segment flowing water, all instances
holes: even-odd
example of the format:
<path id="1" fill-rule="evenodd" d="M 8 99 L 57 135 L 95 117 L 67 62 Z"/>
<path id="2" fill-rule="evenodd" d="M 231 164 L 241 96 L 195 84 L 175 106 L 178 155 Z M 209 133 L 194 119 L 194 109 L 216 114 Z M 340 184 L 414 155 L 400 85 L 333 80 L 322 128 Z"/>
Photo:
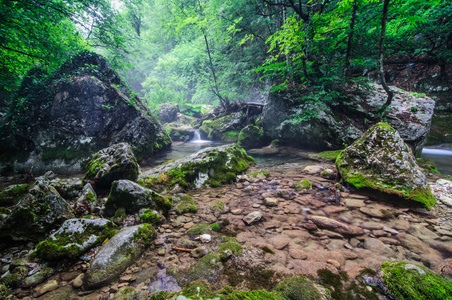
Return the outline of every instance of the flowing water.
<path id="1" fill-rule="evenodd" d="M 421 155 L 423 158 L 427 158 L 433 160 L 437 166 L 438 171 L 442 174 L 447 175 L 452 175 L 452 150 L 444 149 L 424 148 Z"/>

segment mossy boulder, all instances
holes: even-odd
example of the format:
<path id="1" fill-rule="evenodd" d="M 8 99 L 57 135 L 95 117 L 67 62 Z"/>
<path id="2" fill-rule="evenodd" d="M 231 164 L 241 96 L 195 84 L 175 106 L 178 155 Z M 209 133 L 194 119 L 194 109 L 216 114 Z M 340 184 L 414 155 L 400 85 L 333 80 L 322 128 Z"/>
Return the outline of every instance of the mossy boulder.
<path id="1" fill-rule="evenodd" d="M 0 221 L 0 237 L 9 237 L 15 240 L 29 240 L 38 241 L 42 239 L 49 231 L 62 223 L 66 220 L 74 217 L 73 211 L 69 204 L 61 197 L 54 187 L 50 185 L 49 181 L 43 177 L 39 177 L 31 189 L 7 215 L 4 219 Z"/>
<path id="2" fill-rule="evenodd" d="M 245 150 L 236 144 L 232 144 L 218 147 L 209 147 L 180 159 L 172 161 L 140 175 L 139 184 L 158 190 L 175 190 L 180 191 L 198 188 L 204 185 L 216 186 L 236 181 L 236 175 L 248 169 L 249 165 L 254 163 L 254 159 L 246 154 Z"/>
<path id="3" fill-rule="evenodd" d="M 298 191 L 307 191 L 311 190 L 312 186 L 312 183 L 308 180 L 306 179 L 299 182 L 293 183 L 292 186 L 294 188 Z"/>
<path id="4" fill-rule="evenodd" d="M 19 184 L 15 185 L 11 185 L 7 187 L 0 192 L 0 206 L 4 207 L 11 206 L 17 204 L 22 197 L 28 193 L 28 185 L 24 184 Z"/>
<path id="5" fill-rule="evenodd" d="M 186 212 L 196 213 L 197 211 L 197 209 L 196 204 L 192 197 L 188 195 L 184 195 L 180 197 L 179 202 L 176 207 L 176 213 L 181 214 L 188 213 Z"/>
<path id="6" fill-rule="evenodd" d="M 58 192 L 64 199 L 69 200 L 73 200 L 79 197 L 82 190 L 84 186 L 82 178 L 73 177 L 75 178 L 64 178 L 66 179 L 56 178 L 51 180 L 50 183 Z"/>
<path id="7" fill-rule="evenodd" d="M 110 220 L 99 218 L 85 218 L 83 219 L 74 219 L 66 220 L 58 230 L 52 234 L 45 240 L 39 243 L 33 255 L 47 261 L 57 261 L 61 259 L 75 259 L 81 255 L 90 248 L 112 237 L 115 233 L 116 226 Z"/>
<path id="8" fill-rule="evenodd" d="M 336 165 L 343 181 L 374 198 L 407 203 L 412 206 L 418 206 L 430 209 L 435 205 L 436 201 L 426 180 L 425 176 L 420 169 L 411 150 L 405 143 L 396 130 L 386 123 L 378 123 L 370 128 L 362 137 L 358 139 L 351 145 L 341 152 L 336 161 Z"/>
<path id="9" fill-rule="evenodd" d="M 293 276 L 282 281 L 275 287 L 274 291 L 279 292 L 284 299 L 297 300 L 315 300 L 326 299 L 326 297 L 323 297 L 324 291 L 320 292 L 318 288 L 313 281 L 303 276 Z"/>
<path id="10" fill-rule="evenodd" d="M 146 209 L 142 211 L 140 211 L 140 219 L 141 219 L 143 223 L 156 224 L 157 224 L 165 220 L 165 218 L 162 214 L 155 210 Z"/>
<path id="11" fill-rule="evenodd" d="M 93 289 L 98 288 L 109 283 L 116 278 L 139 257 L 155 238 L 157 234 L 155 229 L 149 224 L 142 224 L 123 229 L 119 232 L 104 245 L 96 255 L 90 265 L 84 277 L 84 287 L 87 289 Z"/>
<path id="12" fill-rule="evenodd" d="M 126 212 L 130 214 L 136 213 L 142 208 L 169 210 L 172 206 L 172 201 L 171 197 L 164 197 L 150 189 L 141 186 L 134 182 L 127 180 L 117 180 L 112 183 L 111 190 L 107 200 L 105 203 L 105 209 L 104 211 L 106 215 L 111 216 L 120 208 L 125 208 Z"/>
<path id="13" fill-rule="evenodd" d="M 204 121 L 202 125 L 199 129 L 203 136 L 207 136 L 211 140 L 218 140 L 230 142 L 237 142 L 240 130 L 243 128 L 243 124 L 247 118 L 243 112 L 236 112 L 219 118 L 215 120 L 208 120 Z"/>
<path id="14" fill-rule="evenodd" d="M 400 300 L 409 299 L 452 299 L 452 280 L 449 278 L 441 276 L 422 266 L 406 262 L 396 261 L 390 261 L 382 264 L 378 275 L 385 291 L 394 299 Z"/>
<path id="15" fill-rule="evenodd" d="M 100 186 L 109 187 L 112 182 L 116 180 L 123 179 L 131 180 L 133 181 L 137 179 L 139 172 L 139 167 L 135 156 L 129 144 L 125 143 L 119 143 L 103 149 L 96 153 L 86 166 L 87 171 L 84 178 L 86 180 L 91 180 Z"/>
<path id="16" fill-rule="evenodd" d="M 165 125 L 165 129 L 169 134 L 173 142 L 174 141 L 181 141 L 185 142 L 190 140 L 194 138 L 195 131 L 193 127 L 189 125 L 182 125 L 174 123 L 169 123 Z"/>
<path id="17" fill-rule="evenodd" d="M 318 161 L 335 162 L 342 150 L 334 150 L 330 151 L 325 151 L 314 154 L 310 154 L 307 156 L 311 159 L 318 160 Z"/>
<path id="18" fill-rule="evenodd" d="M 95 210 L 97 199 L 97 195 L 94 189 L 90 183 L 87 183 L 83 188 L 81 193 L 79 197 L 77 198 L 76 203 L 76 207 L 82 207 L 85 213 L 91 212 Z"/>
<path id="19" fill-rule="evenodd" d="M 262 130 L 258 127 L 254 125 L 248 125 L 240 131 L 237 144 L 245 148 L 259 147 L 263 145 L 264 145 L 264 135 Z"/>

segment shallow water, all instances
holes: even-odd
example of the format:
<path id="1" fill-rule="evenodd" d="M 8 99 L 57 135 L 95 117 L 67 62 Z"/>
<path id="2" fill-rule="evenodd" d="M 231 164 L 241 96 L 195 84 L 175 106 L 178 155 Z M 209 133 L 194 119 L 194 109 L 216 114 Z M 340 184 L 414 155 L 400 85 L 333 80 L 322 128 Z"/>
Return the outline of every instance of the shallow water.
<path id="1" fill-rule="evenodd" d="M 442 174 L 447 175 L 452 175 L 452 150 L 443 149 L 425 148 L 424 147 L 421 157 L 430 159 L 434 161 L 437 166 L 438 171 Z"/>

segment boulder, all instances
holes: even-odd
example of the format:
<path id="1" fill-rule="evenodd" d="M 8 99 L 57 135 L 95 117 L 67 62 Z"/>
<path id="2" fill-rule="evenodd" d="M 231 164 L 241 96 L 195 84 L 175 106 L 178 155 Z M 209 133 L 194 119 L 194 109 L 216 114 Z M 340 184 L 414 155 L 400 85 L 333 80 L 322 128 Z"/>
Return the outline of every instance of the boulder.
<path id="1" fill-rule="evenodd" d="M 1 136 L 8 142 L 0 144 L 0 152 L 6 154 L 0 158 L 0 169 L 7 166 L 18 172 L 28 173 L 32 167 L 34 173 L 43 173 L 49 170 L 59 172 L 80 171 L 82 166 L 92 154 L 108 146 L 122 142 L 128 142 L 138 157 L 150 156 L 156 152 L 169 146 L 172 141 L 141 101 L 128 90 L 120 79 L 118 75 L 101 56 L 90 52 L 84 52 L 71 59 L 50 76 L 41 70 L 34 69 L 24 78 L 20 91 L 10 108 L 11 112 L 11 120 L 6 120 L 9 125 L 15 127 L 5 131 L 9 136 Z"/>
<path id="2" fill-rule="evenodd" d="M 52 187 L 47 179 L 40 177 L 35 183 L 27 195 L 23 197 L 4 219 L 0 221 L 0 237 L 9 237 L 15 240 L 26 240 L 39 241 L 52 229 L 59 225 L 66 220 L 75 217 L 70 206 L 59 194 L 53 186 Z"/>
<path id="3" fill-rule="evenodd" d="M 94 211 L 95 207 L 96 207 L 97 197 L 96 193 L 90 183 L 87 183 L 83 188 L 81 194 L 76 201 L 76 210 L 80 212 L 81 209 L 84 212 L 90 212 Z"/>
<path id="4" fill-rule="evenodd" d="M 236 181 L 236 175 L 248 169 L 249 165 L 254 163 L 254 159 L 246 154 L 245 150 L 236 144 L 222 146 L 205 148 L 195 153 L 180 159 L 175 160 L 141 174 L 138 181 L 141 185 L 158 190 L 172 189 L 173 190 L 186 190 L 198 188 L 204 185 L 217 186 L 226 183 L 230 183 Z"/>
<path id="5" fill-rule="evenodd" d="M 219 118 L 215 120 L 208 120 L 204 121 L 199 129 L 202 135 L 207 137 L 210 140 L 218 140 L 230 142 L 237 142 L 240 130 L 243 128 L 243 124 L 246 119 L 245 113 L 238 111 L 225 116 Z"/>
<path id="6" fill-rule="evenodd" d="M 178 104 L 170 103 L 165 103 L 160 105 L 157 115 L 158 116 L 158 120 L 163 124 L 165 123 L 169 123 L 173 122 L 177 120 L 177 116 L 180 111 L 179 109 L 179 105 Z"/>
<path id="7" fill-rule="evenodd" d="M 301 103 L 296 94 L 277 92 L 270 93 L 262 114 L 262 123 L 264 134 L 272 140 L 278 139 L 283 143 L 325 150 L 329 148 L 338 148 L 344 145 L 348 145 L 358 138 L 370 127 L 377 122 L 374 112 L 385 103 L 387 95 L 380 85 L 370 83 L 370 89 L 358 88 L 351 92 L 346 90 L 347 97 L 330 102 L 308 103 L 310 102 Z M 413 148 L 416 156 L 420 156 L 423 146 L 426 141 L 430 128 L 435 101 L 426 96 L 421 96 L 391 87 L 395 91 L 393 100 L 387 111 L 388 123 L 397 130 L 408 145 Z M 300 122 L 290 122 L 298 116 Z M 308 115 L 315 115 L 311 119 Z"/>
<path id="8" fill-rule="evenodd" d="M 84 186 L 82 178 L 73 177 L 75 178 L 65 178 L 67 179 L 56 178 L 51 180 L 50 183 L 58 192 L 64 199 L 69 200 L 73 200 L 79 197 L 82 190 Z"/>
<path id="9" fill-rule="evenodd" d="M 185 142 L 190 140 L 193 139 L 193 138 L 195 134 L 195 130 L 192 126 L 188 125 L 182 125 L 175 123 L 168 123 L 164 126 L 169 133 L 172 140 L 173 141 L 181 141 Z"/>
<path id="10" fill-rule="evenodd" d="M 129 144 L 125 143 L 120 143 L 101 150 L 95 154 L 86 166 L 87 171 L 85 174 L 85 180 L 91 180 L 100 186 L 109 187 L 112 182 L 119 179 L 136 180 L 139 172 L 139 167 L 135 156 Z"/>
<path id="11" fill-rule="evenodd" d="M 336 161 L 336 166 L 343 180 L 373 198 L 394 201 L 409 203 L 411 205 L 420 206 L 430 209 L 435 205 L 436 200 L 432 194 L 425 176 L 419 168 L 410 148 L 405 143 L 396 130 L 386 123 L 378 123 L 369 129 L 363 136 L 348 147 L 339 155 Z"/>
<path id="12" fill-rule="evenodd" d="M 82 219 L 70 219 L 65 221 L 60 228 L 46 239 L 38 244 L 34 253 L 38 257 L 44 260 L 51 261 L 56 261 L 67 258 L 68 259 L 75 259 L 81 255 L 90 248 L 100 243 L 114 235 L 116 226 L 110 220 L 99 218 L 88 219 L 84 218 Z"/>
<path id="13" fill-rule="evenodd" d="M 124 228 L 106 243 L 95 256 L 86 273 L 84 279 L 84 287 L 88 289 L 94 289 L 107 284 L 116 278 L 139 257 L 146 248 L 156 236 L 156 231 L 151 225 L 147 224 L 138 225 Z"/>
<path id="14" fill-rule="evenodd" d="M 28 193 L 28 189 L 29 189 L 28 185 L 24 184 L 17 184 L 15 185 L 11 185 L 7 187 L 0 192 L 0 207 L 6 207 L 17 204 L 22 197 Z"/>
<path id="15" fill-rule="evenodd" d="M 248 148 L 259 147 L 264 145 L 264 135 L 262 129 L 254 125 L 248 125 L 240 131 L 238 138 L 238 145 L 243 146 L 241 147 Z"/>
<path id="16" fill-rule="evenodd" d="M 449 299 L 452 294 L 452 280 L 449 278 L 445 278 L 422 266 L 406 262 L 396 261 L 389 261 L 382 264 L 379 271 L 378 276 L 384 291 L 390 295 L 394 299 Z"/>
<path id="17" fill-rule="evenodd" d="M 138 212 L 141 208 L 162 209 L 166 211 L 172 207 L 172 203 L 171 198 L 162 196 L 150 189 L 142 187 L 134 182 L 127 180 L 119 180 L 113 182 L 110 193 L 106 202 L 104 211 L 106 215 L 110 216 L 114 215 L 117 209 L 124 208 L 128 214 L 132 214 Z"/>

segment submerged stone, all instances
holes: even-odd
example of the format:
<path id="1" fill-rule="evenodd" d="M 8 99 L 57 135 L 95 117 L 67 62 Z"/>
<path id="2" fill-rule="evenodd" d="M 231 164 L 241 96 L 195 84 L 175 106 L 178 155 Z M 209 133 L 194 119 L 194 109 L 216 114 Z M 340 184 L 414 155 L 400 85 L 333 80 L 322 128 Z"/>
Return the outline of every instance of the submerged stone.
<path id="1" fill-rule="evenodd" d="M 336 161 L 336 165 L 343 181 L 348 183 L 372 197 L 386 200 L 411 203 L 411 205 L 420 206 L 430 209 L 435 205 L 436 200 L 432 193 L 424 175 L 418 166 L 415 158 L 411 150 L 404 142 L 398 133 L 392 127 L 385 123 L 378 123 L 372 127 L 360 138 L 351 145 L 341 152 Z"/>
<path id="2" fill-rule="evenodd" d="M 107 284 L 116 278 L 140 256 L 146 248 L 156 236 L 156 231 L 150 224 L 142 224 L 123 229 L 119 232 L 104 245 L 96 255 L 93 260 L 85 275 L 84 282 L 84 287 L 88 289 L 95 289 Z"/>
<path id="3" fill-rule="evenodd" d="M 144 186 L 161 190 L 171 189 L 176 191 L 193 189 L 206 185 L 215 186 L 236 181 L 236 175 L 248 169 L 249 165 L 254 163 L 254 159 L 246 154 L 245 150 L 236 144 L 232 144 L 218 147 L 208 147 L 186 157 L 172 161 L 140 175 L 139 183 Z"/>
<path id="4" fill-rule="evenodd" d="M 110 194 L 105 204 L 105 214 L 112 216 L 119 208 L 123 208 L 130 214 L 138 212 L 141 208 L 160 209 L 167 210 L 172 207 L 172 202 L 170 197 L 164 197 L 150 189 L 140 186 L 134 182 L 127 180 L 117 180 L 112 183 Z"/>
<path id="5" fill-rule="evenodd" d="M 98 218 L 94 218 L 90 219 L 74 219 L 66 220 L 60 228 L 46 239 L 38 244 L 34 253 L 39 258 L 49 261 L 53 261 L 66 258 L 70 259 L 74 259 L 81 255 L 90 248 L 100 243 L 114 235 L 116 226 L 109 220 Z"/>
<path id="6" fill-rule="evenodd" d="M 120 143 L 101 150 L 95 154 L 86 167 L 87 171 L 85 175 L 85 180 L 91 180 L 101 186 L 109 187 L 112 182 L 116 180 L 125 179 L 133 181 L 137 179 L 139 171 L 139 167 L 135 156 L 129 144 L 125 143 Z"/>

